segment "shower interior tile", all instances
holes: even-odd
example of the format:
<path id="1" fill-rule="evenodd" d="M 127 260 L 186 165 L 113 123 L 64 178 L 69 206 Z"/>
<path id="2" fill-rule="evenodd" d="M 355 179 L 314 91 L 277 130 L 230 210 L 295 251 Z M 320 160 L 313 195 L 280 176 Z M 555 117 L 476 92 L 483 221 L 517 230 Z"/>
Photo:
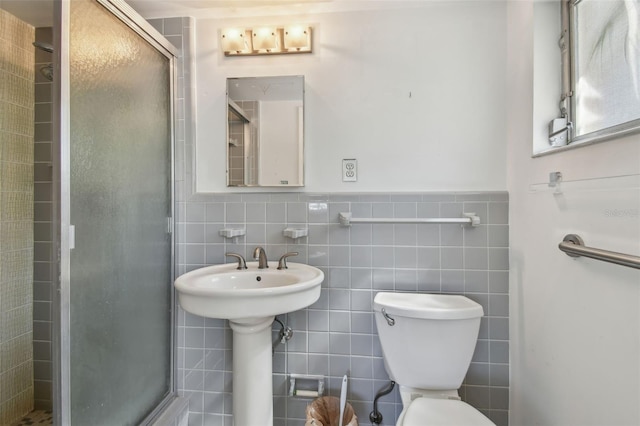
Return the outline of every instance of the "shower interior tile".
<path id="1" fill-rule="evenodd" d="M 51 164 L 52 158 L 52 142 L 37 142 L 34 146 L 34 161 L 37 163 L 42 163 Z"/>
<path id="2" fill-rule="evenodd" d="M 31 303 L 31 280 L 27 278 L 26 279 L 16 280 L 8 280 L 0 283 L 0 289 L 2 292 L 2 297 L 0 300 L 0 310 L 3 314 L 15 309 L 27 306 Z"/>
<path id="3" fill-rule="evenodd" d="M 51 89 L 51 83 L 36 83 L 34 91 L 36 102 L 53 102 L 52 96 L 53 96 Z M 52 116 L 50 115 L 42 118 L 47 118 L 43 121 L 47 122 L 51 122 Z M 40 120 L 35 120 L 38 121 Z"/>
<path id="4" fill-rule="evenodd" d="M 35 142 L 51 142 L 52 138 L 52 123 L 47 122 L 45 123 L 35 123 L 34 128 L 34 138 Z"/>
<path id="5" fill-rule="evenodd" d="M 0 131 L 0 143 L 2 150 L 2 156 L 1 158 L 3 162 L 8 162 L 26 164 L 32 163 L 33 159 L 33 152 L 34 148 L 32 139 L 27 135 L 21 135 L 4 131 Z"/>
<path id="6" fill-rule="evenodd" d="M 0 242 L 0 251 L 7 252 L 5 251 L 30 250 L 33 246 L 33 227 L 30 221 L 16 221 L 14 222 L 6 222 L 0 223 L 0 233 L 2 239 Z"/>
<path id="7" fill-rule="evenodd" d="M 51 329 L 53 324 L 49 321 L 34 321 L 33 330 L 33 339 L 43 341 L 51 341 L 52 337 Z"/>

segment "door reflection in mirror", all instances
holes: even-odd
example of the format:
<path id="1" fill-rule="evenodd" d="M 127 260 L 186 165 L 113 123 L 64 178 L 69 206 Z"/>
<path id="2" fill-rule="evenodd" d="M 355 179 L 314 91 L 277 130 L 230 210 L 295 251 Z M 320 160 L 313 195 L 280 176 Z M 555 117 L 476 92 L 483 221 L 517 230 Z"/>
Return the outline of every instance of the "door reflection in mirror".
<path id="1" fill-rule="evenodd" d="M 227 186 L 304 186 L 304 76 L 279 76 L 270 77 L 227 78 Z"/>

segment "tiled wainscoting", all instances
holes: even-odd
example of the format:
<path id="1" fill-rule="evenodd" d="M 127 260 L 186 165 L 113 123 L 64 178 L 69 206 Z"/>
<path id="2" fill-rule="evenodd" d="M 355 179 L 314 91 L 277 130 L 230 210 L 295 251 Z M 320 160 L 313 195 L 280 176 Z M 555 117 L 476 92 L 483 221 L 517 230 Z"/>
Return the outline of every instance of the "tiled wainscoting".
<path id="1" fill-rule="evenodd" d="M 350 379 L 349 398 L 363 424 L 367 424 L 375 393 L 388 383 L 372 311 L 372 299 L 378 291 L 422 292 L 463 294 L 480 303 L 485 312 L 473 361 L 461 391 L 462 398 L 483 412 L 499 425 L 508 424 L 509 348 L 508 329 L 508 197 L 506 192 L 480 193 L 368 194 L 332 194 L 274 193 L 197 196 L 188 202 L 180 202 L 178 210 L 179 274 L 207 265 L 234 261 L 224 256 L 226 252 L 238 252 L 249 259 L 256 245 L 264 247 L 270 260 L 277 260 L 284 252 L 295 251 L 301 253 L 291 260 L 318 266 L 325 274 L 320 300 L 307 309 L 278 317 L 294 329 L 294 337 L 285 345 L 278 345 L 273 360 L 274 382 L 274 416 L 276 425 L 303 425 L 307 400 L 288 397 L 286 375 L 293 373 L 326 375 L 329 394 L 339 395 L 341 376 L 348 372 Z M 179 311 L 178 387 L 190 400 L 189 423 L 193 425 L 231 425 L 232 399 L 231 331 L 225 321 L 201 318 Z M 475 212 L 481 217 L 481 226 L 465 229 L 459 225 L 407 224 L 357 224 L 344 228 L 338 221 L 338 212 L 351 211 L 354 217 L 461 217 L 463 212 Z M 397 391 L 381 399 L 380 406 L 385 425 L 393 425 L 401 410 L 401 403 Z M 286 226 L 308 227 L 308 236 L 295 241 L 282 236 Z M 246 236 L 227 241 L 217 233 L 224 227 L 246 228 Z"/>

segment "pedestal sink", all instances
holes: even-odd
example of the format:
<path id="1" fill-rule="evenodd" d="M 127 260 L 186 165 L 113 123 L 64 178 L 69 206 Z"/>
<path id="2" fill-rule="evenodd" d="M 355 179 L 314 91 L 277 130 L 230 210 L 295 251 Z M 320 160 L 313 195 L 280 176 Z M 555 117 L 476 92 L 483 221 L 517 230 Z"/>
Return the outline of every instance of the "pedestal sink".
<path id="1" fill-rule="evenodd" d="M 312 266 L 296 263 L 288 263 L 288 269 L 277 270 L 277 262 L 269 262 L 269 269 L 258 269 L 258 262 L 247 262 L 248 269 L 238 270 L 236 263 L 211 266 L 195 270 L 178 277 L 175 282 L 180 304 L 185 311 L 204 317 L 228 319 L 233 333 L 233 404 L 234 426 L 271 426 L 273 422 L 272 381 L 272 356 L 271 325 L 276 315 L 296 311 L 309 306 L 318 300 L 324 275 L 322 271 Z"/>

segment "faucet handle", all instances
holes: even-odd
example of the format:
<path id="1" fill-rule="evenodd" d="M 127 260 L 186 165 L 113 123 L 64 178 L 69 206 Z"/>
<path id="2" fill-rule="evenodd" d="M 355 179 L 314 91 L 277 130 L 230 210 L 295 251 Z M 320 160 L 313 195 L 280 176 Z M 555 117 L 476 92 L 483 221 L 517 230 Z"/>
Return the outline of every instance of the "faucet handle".
<path id="1" fill-rule="evenodd" d="M 246 261 L 242 255 L 235 253 L 227 252 L 229 253 L 225 253 L 225 256 L 237 258 L 238 262 L 238 267 L 235 269 L 242 270 L 247 269 Z"/>
<path id="2" fill-rule="evenodd" d="M 289 257 L 296 256 L 300 253 L 296 252 L 288 252 L 281 256 L 279 260 L 277 269 L 280 270 L 284 269 L 288 269 L 286 262 L 286 259 Z"/>

